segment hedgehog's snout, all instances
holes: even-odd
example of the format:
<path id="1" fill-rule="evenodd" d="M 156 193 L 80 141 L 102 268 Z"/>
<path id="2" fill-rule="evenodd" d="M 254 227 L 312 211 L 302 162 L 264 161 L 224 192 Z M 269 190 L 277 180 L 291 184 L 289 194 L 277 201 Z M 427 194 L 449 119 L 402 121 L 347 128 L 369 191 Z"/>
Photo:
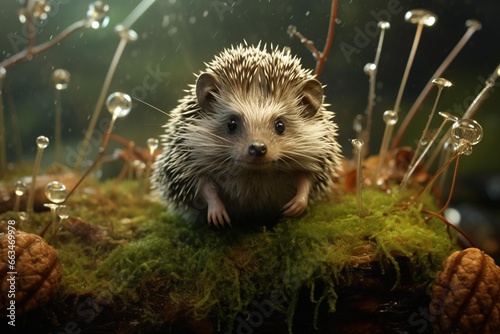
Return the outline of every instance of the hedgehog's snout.
<path id="1" fill-rule="evenodd" d="M 251 142 L 248 148 L 248 154 L 251 156 L 256 157 L 260 157 L 265 155 L 267 151 L 267 148 L 265 143 L 261 141 L 255 141 Z"/>

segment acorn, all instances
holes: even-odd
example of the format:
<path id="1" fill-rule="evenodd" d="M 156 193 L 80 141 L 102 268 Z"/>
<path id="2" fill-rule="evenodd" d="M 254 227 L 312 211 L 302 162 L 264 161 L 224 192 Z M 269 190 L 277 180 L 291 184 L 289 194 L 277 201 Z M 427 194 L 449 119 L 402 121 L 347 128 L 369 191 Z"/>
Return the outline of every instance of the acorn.
<path id="1" fill-rule="evenodd" d="M 9 314 L 9 306 L 12 310 L 15 306 L 15 315 L 19 315 L 44 305 L 59 291 L 61 272 L 61 265 L 59 261 L 57 251 L 52 247 L 46 243 L 44 239 L 37 235 L 23 232 L 18 230 L 11 234 L 6 232 L 0 240 L 0 278 L 1 282 L 0 301 L 0 306 L 2 317 Z"/>
<path id="2" fill-rule="evenodd" d="M 470 248 L 465 250 L 454 252 L 444 262 L 444 270 L 437 273 L 432 290 L 432 300 L 429 307 L 434 331 L 439 334 L 452 333 L 481 333 L 485 334 L 492 333 L 500 333 L 500 267 L 497 266 L 492 258 L 477 248 Z"/>

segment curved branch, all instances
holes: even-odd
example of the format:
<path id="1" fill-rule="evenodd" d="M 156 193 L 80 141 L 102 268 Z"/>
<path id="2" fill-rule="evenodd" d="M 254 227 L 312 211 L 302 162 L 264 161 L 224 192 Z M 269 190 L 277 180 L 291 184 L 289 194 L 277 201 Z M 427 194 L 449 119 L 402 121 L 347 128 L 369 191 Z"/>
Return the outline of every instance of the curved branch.
<path id="1" fill-rule="evenodd" d="M 329 28 L 328 30 L 326 42 L 323 51 L 317 61 L 315 72 L 316 76 L 319 76 L 321 73 L 325 62 L 327 58 L 330 51 L 333 39 L 337 17 L 337 7 L 338 1 L 332 0 L 332 4 L 331 8 Z"/>
<path id="2" fill-rule="evenodd" d="M 84 19 L 76 22 L 69 26 L 65 29 L 59 34 L 52 39 L 39 45 L 30 47 L 17 53 L 1 62 L 0 66 L 6 69 L 12 66 L 16 63 L 22 60 L 28 59 L 30 57 L 42 52 L 59 43 L 73 33 L 87 26 L 88 20 Z"/>

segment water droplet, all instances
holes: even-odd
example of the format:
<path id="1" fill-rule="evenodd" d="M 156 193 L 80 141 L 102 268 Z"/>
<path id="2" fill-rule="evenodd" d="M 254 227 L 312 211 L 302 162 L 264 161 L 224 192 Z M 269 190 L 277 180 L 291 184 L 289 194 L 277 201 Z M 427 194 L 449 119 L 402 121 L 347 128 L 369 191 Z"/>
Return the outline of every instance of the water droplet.
<path id="1" fill-rule="evenodd" d="M 367 63 L 364 67 L 364 71 L 366 75 L 370 76 L 375 74 L 376 72 L 377 67 L 376 64 L 372 63 Z"/>
<path id="2" fill-rule="evenodd" d="M 120 37 L 121 38 L 125 38 L 129 41 L 135 41 L 138 39 L 138 35 L 135 31 L 131 29 L 127 29 L 122 25 L 120 24 L 115 27 L 115 32 L 117 32 Z"/>
<path id="3" fill-rule="evenodd" d="M 386 29 L 386 30 L 390 29 L 390 23 L 386 21 L 381 21 L 379 22 L 378 23 L 378 27 L 381 29 Z"/>
<path id="4" fill-rule="evenodd" d="M 472 28 L 476 30 L 477 31 L 481 30 L 482 26 L 481 22 L 477 20 L 473 19 L 470 19 L 465 22 L 467 28 Z"/>
<path id="5" fill-rule="evenodd" d="M 452 83 L 448 80 L 444 78 L 436 78 L 432 80 L 432 83 L 439 87 L 443 88 L 447 87 L 451 87 L 452 85 Z"/>
<path id="6" fill-rule="evenodd" d="M 436 23 L 437 19 L 437 14 L 436 16 L 433 12 L 423 9 L 416 9 L 408 11 L 405 15 L 405 20 L 408 22 L 415 24 L 423 24 L 427 26 L 432 26 Z"/>
<path id="7" fill-rule="evenodd" d="M 62 69 L 57 69 L 53 72 L 52 77 L 52 81 L 54 85 L 57 90 L 63 90 L 67 88 L 69 84 L 70 80 L 70 74 L 71 73 L 66 70 Z"/>
<path id="8" fill-rule="evenodd" d="M 94 29 L 102 28 L 106 27 L 109 22 L 109 6 L 101 1 L 95 1 L 94 3 L 90 4 L 87 13 L 88 25 Z"/>
<path id="9" fill-rule="evenodd" d="M 393 125 L 397 123 L 398 119 L 398 114 L 395 112 L 391 110 L 388 110 L 384 112 L 383 117 L 384 122 L 389 125 Z"/>
<path id="10" fill-rule="evenodd" d="M 202 15 L 203 17 L 207 17 L 208 15 L 208 10 L 205 10 Z"/>
<path id="11" fill-rule="evenodd" d="M 453 124 L 451 131 L 451 137 L 454 142 L 460 144 L 463 140 L 467 141 L 469 145 L 475 145 L 480 142 L 483 136 L 483 130 L 479 123 L 474 120 L 470 119 L 460 119 Z"/>
<path id="12" fill-rule="evenodd" d="M 27 21 L 26 10 L 24 7 L 22 8 L 18 11 L 18 15 L 19 21 L 23 24 Z"/>
<path id="13" fill-rule="evenodd" d="M 16 196 L 20 196 L 19 197 L 23 196 L 25 192 L 27 187 L 25 183 L 21 181 L 17 181 L 15 185 L 15 192 Z"/>
<path id="14" fill-rule="evenodd" d="M 52 202 L 58 204 L 63 202 L 66 198 L 67 193 L 66 191 L 66 187 L 64 184 L 57 181 L 52 181 L 47 184 L 45 188 L 45 194 L 48 199 Z"/>
<path id="15" fill-rule="evenodd" d="M 43 136 L 39 136 L 38 138 L 37 136 L 36 142 L 38 149 L 45 149 L 49 144 L 49 139 L 47 137 Z"/>
<path id="16" fill-rule="evenodd" d="M 56 210 L 56 213 L 60 219 L 65 219 L 69 218 L 70 213 L 70 209 L 68 206 L 64 205 L 60 205 Z"/>
<path id="17" fill-rule="evenodd" d="M 289 25 L 287 29 L 287 33 L 290 37 L 294 37 L 293 36 L 296 32 L 297 31 L 297 27 L 293 25 Z"/>
<path id="18" fill-rule="evenodd" d="M 463 140 L 456 146 L 456 150 L 457 150 L 459 154 L 467 155 L 471 155 L 473 151 L 472 147 L 467 141 Z"/>
<path id="19" fill-rule="evenodd" d="M 6 75 L 6 73 L 7 73 L 5 68 L 4 67 L 0 67 L 0 80 L 4 79 Z"/>
<path id="20" fill-rule="evenodd" d="M 25 211 L 20 211 L 19 213 L 18 211 L 18 216 L 21 221 L 22 222 L 28 220 L 29 216 L 28 213 L 24 212 Z"/>
<path id="21" fill-rule="evenodd" d="M 421 140 L 420 138 L 420 144 L 423 148 L 424 147 L 428 145 L 428 140 L 426 138 L 422 138 Z"/>
<path id="22" fill-rule="evenodd" d="M 115 92 L 108 96 L 106 101 L 106 105 L 110 113 L 115 117 L 120 118 L 124 117 L 128 115 L 132 107 L 132 101 L 129 95 L 121 92 Z"/>
<path id="23" fill-rule="evenodd" d="M 356 148 L 359 151 L 361 151 L 364 145 L 364 142 L 361 140 L 357 139 L 353 139 L 352 141 L 351 139 L 351 143 L 355 149 Z"/>
<path id="24" fill-rule="evenodd" d="M 454 122 L 458 121 L 458 117 L 455 116 L 449 113 L 445 112 L 439 112 L 439 115 L 446 119 L 446 120 L 450 120 Z"/>
<path id="25" fill-rule="evenodd" d="M 51 8 L 50 4 L 48 4 L 48 2 L 44 0 L 36 0 L 33 9 L 33 17 L 42 21 L 48 18 L 48 12 L 50 12 Z"/>
<path id="26" fill-rule="evenodd" d="M 159 144 L 159 140 L 155 138 L 149 138 L 147 141 L 147 145 L 151 152 L 153 152 L 157 149 Z"/>
<path id="27" fill-rule="evenodd" d="M 133 168 L 134 168 L 140 171 L 144 170 L 146 167 L 146 166 L 142 161 L 135 159 L 132 163 Z"/>
<path id="28" fill-rule="evenodd" d="M 353 121 L 353 128 L 356 133 L 360 133 L 363 129 L 364 116 L 361 114 L 357 114 Z"/>

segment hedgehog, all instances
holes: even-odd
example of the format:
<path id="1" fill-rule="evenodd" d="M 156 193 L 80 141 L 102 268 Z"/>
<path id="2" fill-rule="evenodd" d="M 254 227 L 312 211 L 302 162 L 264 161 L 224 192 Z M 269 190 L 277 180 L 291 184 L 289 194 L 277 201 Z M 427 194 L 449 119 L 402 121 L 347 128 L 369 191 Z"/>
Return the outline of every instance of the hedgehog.
<path id="1" fill-rule="evenodd" d="M 303 213 L 309 202 L 325 198 L 332 190 L 335 179 L 340 171 L 341 148 L 337 141 L 337 126 L 334 120 L 334 113 L 325 109 L 328 105 L 324 103 L 323 87 L 310 70 L 303 69 L 299 58 L 290 54 L 289 48 L 271 47 L 269 51 L 265 45 L 249 46 L 245 43 L 224 50 L 206 65 L 206 69 L 196 76 L 196 83 L 189 86 L 185 96 L 171 113 L 162 138 L 163 151 L 154 162 L 152 177 L 152 187 L 167 206 L 184 213 L 196 213 L 210 224 L 220 227 L 235 221 L 271 221 L 281 216 L 296 217 Z"/>

